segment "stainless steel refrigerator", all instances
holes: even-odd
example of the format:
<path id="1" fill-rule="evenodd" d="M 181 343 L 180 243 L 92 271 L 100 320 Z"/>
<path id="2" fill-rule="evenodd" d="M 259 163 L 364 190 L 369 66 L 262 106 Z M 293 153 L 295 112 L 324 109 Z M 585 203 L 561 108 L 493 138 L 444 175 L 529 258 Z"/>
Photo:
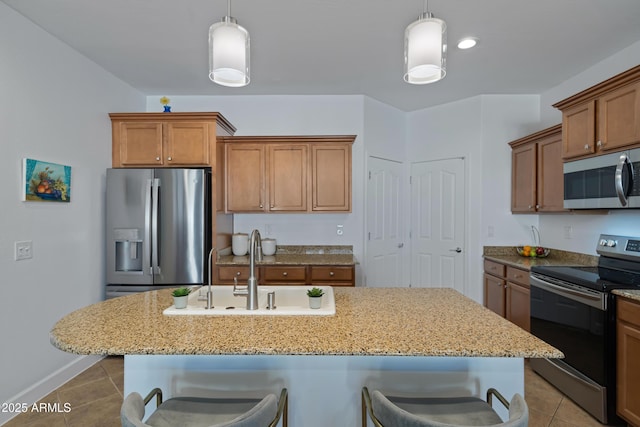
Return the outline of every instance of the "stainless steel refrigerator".
<path id="1" fill-rule="evenodd" d="M 111 298 L 132 293 L 182 285 L 204 284 L 207 279 L 207 258 L 211 245 L 211 169 L 107 169 L 106 196 L 106 266 L 107 274 L 106 297 Z"/>

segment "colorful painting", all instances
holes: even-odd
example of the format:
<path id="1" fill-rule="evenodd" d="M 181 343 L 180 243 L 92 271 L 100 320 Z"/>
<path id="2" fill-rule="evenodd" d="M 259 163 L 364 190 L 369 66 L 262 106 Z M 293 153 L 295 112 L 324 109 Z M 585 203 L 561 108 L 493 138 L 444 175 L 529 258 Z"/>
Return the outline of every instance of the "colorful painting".
<path id="1" fill-rule="evenodd" d="M 29 201 L 70 202 L 71 178 L 71 167 L 63 165 L 26 158 L 23 161 L 23 188 L 24 188 L 23 201 Z"/>

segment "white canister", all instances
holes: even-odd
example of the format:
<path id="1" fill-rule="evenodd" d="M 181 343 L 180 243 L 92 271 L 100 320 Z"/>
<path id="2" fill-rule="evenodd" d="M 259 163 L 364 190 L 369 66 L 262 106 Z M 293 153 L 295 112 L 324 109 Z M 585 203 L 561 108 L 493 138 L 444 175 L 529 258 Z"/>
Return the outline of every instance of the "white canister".
<path id="1" fill-rule="evenodd" d="M 232 251 L 235 256 L 242 256 L 247 254 L 248 250 L 248 234 L 244 233 L 237 233 L 232 235 Z"/>
<path id="2" fill-rule="evenodd" d="M 271 238 L 266 238 L 261 240 L 262 249 L 263 255 L 270 256 L 275 254 L 276 250 L 276 240 Z"/>

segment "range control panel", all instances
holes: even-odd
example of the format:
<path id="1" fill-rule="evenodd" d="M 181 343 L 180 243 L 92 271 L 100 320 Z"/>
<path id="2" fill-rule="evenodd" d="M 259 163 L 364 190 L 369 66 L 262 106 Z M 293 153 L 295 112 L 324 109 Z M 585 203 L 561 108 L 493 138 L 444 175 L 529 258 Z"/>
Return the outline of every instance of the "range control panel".
<path id="1" fill-rule="evenodd" d="M 633 237 L 601 234 L 597 246 L 596 250 L 598 254 L 605 256 L 616 258 L 628 259 L 640 262 L 640 237 Z"/>

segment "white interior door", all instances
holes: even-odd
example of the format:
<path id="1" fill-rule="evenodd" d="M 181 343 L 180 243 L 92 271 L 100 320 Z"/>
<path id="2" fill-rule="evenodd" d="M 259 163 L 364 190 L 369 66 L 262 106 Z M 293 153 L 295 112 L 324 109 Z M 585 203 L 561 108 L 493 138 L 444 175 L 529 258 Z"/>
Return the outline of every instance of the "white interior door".
<path id="1" fill-rule="evenodd" d="M 465 229 L 465 196 L 466 192 L 464 158 L 455 158 L 411 164 L 411 287 L 450 287 L 464 293 L 465 253 L 464 249 Z"/>
<path id="2" fill-rule="evenodd" d="M 404 260 L 406 251 L 404 243 L 404 234 L 402 214 L 403 174 L 403 163 L 372 157 L 368 158 L 367 213 L 366 285 L 372 287 L 407 286 L 408 275 L 404 274 Z"/>

